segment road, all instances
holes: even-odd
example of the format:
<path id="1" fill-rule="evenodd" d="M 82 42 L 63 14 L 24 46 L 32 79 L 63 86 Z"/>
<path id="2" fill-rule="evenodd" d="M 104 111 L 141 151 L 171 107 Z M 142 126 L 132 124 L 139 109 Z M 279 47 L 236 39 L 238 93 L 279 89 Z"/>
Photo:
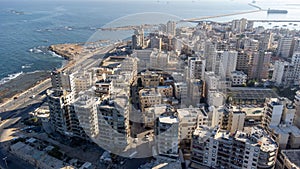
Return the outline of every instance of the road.
<path id="1" fill-rule="evenodd" d="M 20 120 L 24 119 L 29 116 L 29 113 L 33 111 L 41 105 L 46 99 L 46 95 L 44 94 L 47 89 L 51 87 L 51 82 L 50 77 L 35 86 L 19 94 L 17 98 L 13 98 L 4 103 L 0 105 L 0 117 L 2 118 L 2 122 L 0 124 L 0 168 L 7 168 L 3 158 L 7 157 L 8 167 L 10 169 L 32 169 L 35 167 L 20 159 L 7 152 L 4 147 L 6 143 L 7 139 L 12 133 L 7 132 L 6 129 L 18 122 Z M 73 71 L 77 71 L 83 68 L 87 69 L 97 65 L 101 62 L 101 58 L 103 57 L 105 53 L 113 49 L 116 45 L 110 45 L 83 56 L 80 59 L 76 60 L 75 64 L 71 67 L 68 68 Z M 33 94 L 36 97 L 32 98 Z"/>

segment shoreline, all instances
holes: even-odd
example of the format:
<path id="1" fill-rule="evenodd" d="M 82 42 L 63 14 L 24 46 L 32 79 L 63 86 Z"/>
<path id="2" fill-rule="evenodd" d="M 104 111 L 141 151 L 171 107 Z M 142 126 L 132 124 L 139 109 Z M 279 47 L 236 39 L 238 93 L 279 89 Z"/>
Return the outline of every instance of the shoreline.
<path id="1" fill-rule="evenodd" d="M 45 81 L 50 78 L 51 71 L 47 70 L 43 71 L 39 71 L 24 73 L 20 75 L 15 78 L 8 81 L 1 85 L 0 86 L 0 104 L 4 106 L 7 102 L 16 98 L 24 92 L 38 85 L 42 82 Z M 49 51 L 51 51 L 65 59 L 68 62 L 61 67 L 56 70 L 60 71 L 63 70 L 71 66 L 74 62 L 74 57 L 81 54 L 83 47 L 78 44 L 57 44 L 53 45 L 50 45 L 48 48 Z"/>
<path id="2" fill-rule="evenodd" d="M 48 71 L 36 71 L 38 72 L 33 72 L 25 73 L 5 83 L 0 86 L 0 104 L 4 104 L 9 100 L 19 96 L 21 93 L 37 85 L 43 81 L 48 79 L 50 76 L 50 72 Z"/>

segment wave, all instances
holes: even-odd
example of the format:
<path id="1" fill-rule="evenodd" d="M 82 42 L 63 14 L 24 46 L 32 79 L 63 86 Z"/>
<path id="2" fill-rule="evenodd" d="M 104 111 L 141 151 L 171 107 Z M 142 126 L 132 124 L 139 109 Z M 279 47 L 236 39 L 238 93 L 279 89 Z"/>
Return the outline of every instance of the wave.
<path id="1" fill-rule="evenodd" d="M 17 73 L 11 74 L 10 74 L 6 77 L 0 80 L 0 85 L 1 85 L 10 81 L 11 80 L 16 78 L 22 74 L 24 73 L 22 71 Z"/>
<path id="2" fill-rule="evenodd" d="M 60 55 L 59 55 L 56 53 L 52 51 L 48 51 L 53 57 L 64 58 Z"/>
<path id="3" fill-rule="evenodd" d="M 29 52 L 34 53 L 40 53 L 44 52 L 40 49 L 35 47 L 30 49 L 29 48 Z"/>
<path id="4" fill-rule="evenodd" d="M 20 67 L 23 69 L 28 69 L 32 67 L 30 66 L 34 64 L 33 63 L 29 64 L 26 64 Z"/>

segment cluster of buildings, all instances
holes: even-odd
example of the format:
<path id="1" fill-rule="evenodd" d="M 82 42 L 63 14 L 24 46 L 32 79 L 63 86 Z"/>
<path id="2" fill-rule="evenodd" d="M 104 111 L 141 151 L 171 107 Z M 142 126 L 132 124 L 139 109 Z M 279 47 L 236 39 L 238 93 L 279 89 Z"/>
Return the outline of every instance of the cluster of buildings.
<path id="1" fill-rule="evenodd" d="M 298 32 L 281 29 L 265 29 L 261 27 L 253 28 L 253 22 L 241 19 L 226 23 L 203 22 L 194 27 L 177 27 L 176 22 L 170 21 L 166 24 L 159 25 L 159 29 L 145 36 L 145 31 L 142 27 L 135 30 L 131 41 L 123 49 L 132 52 L 128 55 L 111 55 L 103 59 L 100 66 L 71 72 L 51 72 L 52 88 L 47 92 L 50 111 L 50 122 L 53 130 L 67 137 L 78 137 L 92 141 L 116 154 L 121 154 L 132 147 L 137 141 L 140 133 L 149 132 L 147 137 L 152 155 L 161 161 L 167 158 L 173 164 L 181 164 L 180 168 L 245 168 L 249 169 L 264 168 L 291 168 L 300 167 L 295 156 L 299 156 L 300 140 L 300 91 L 296 92 L 295 100 L 279 97 L 273 90 L 265 88 L 247 87 L 249 81 L 264 82 L 272 83 L 277 86 L 289 87 L 299 86 L 300 74 L 300 50 L 298 40 Z M 168 165 L 153 162 L 156 165 Z M 144 167 L 153 165 L 149 164 Z"/>

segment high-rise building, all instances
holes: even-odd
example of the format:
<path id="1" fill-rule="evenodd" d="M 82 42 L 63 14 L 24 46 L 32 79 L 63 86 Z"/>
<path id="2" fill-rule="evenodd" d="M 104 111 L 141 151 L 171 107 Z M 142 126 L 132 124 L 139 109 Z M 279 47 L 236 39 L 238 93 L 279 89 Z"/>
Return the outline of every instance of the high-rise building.
<path id="1" fill-rule="evenodd" d="M 143 49 L 144 45 L 144 30 L 139 28 L 140 29 L 136 29 L 134 32 L 134 35 L 132 37 L 132 48 L 135 49 Z"/>
<path id="2" fill-rule="evenodd" d="M 189 58 L 188 63 L 188 67 L 189 71 L 188 76 L 190 79 L 199 79 L 203 80 L 204 79 L 205 65 L 206 64 L 205 60 L 201 59 L 202 58 L 198 58 L 192 57 L 194 58 Z"/>
<path id="3" fill-rule="evenodd" d="M 51 74 L 51 79 L 52 87 L 56 89 L 71 90 L 71 85 L 70 81 L 71 82 L 69 73 L 60 71 L 52 71 Z"/>
<path id="4" fill-rule="evenodd" d="M 213 64 L 215 63 L 216 57 L 216 48 L 214 44 L 210 41 L 206 41 L 205 44 L 204 52 L 204 56 L 206 61 L 206 71 L 213 71 Z"/>
<path id="5" fill-rule="evenodd" d="M 286 37 L 281 37 L 277 50 L 277 56 L 280 56 L 286 58 L 292 56 L 291 54 L 291 50 L 293 50 L 293 47 L 292 49 L 294 39 L 293 37 L 289 37 L 285 36 Z"/>
<path id="6" fill-rule="evenodd" d="M 251 52 L 246 51 L 242 50 L 239 50 L 238 52 L 236 66 L 236 70 L 242 71 L 247 74 L 248 74 L 249 62 L 249 61 L 251 57 Z"/>
<path id="7" fill-rule="evenodd" d="M 85 132 L 89 137 L 94 138 L 99 134 L 98 117 L 97 111 L 98 113 L 97 107 L 99 103 L 100 103 L 98 99 L 88 94 L 83 94 L 77 98 L 73 104 L 75 112 L 79 121 L 80 126 L 82 127 Z"/>
<path id="8" fill-rule="evenodd" d="M 252 57 L 250 60 L 250 62 L 248 74 L 249 79 L 256 79 L 258 80 L 267 79 L 269 75 L 269 66 L 272 53 L 270 52 L 261 52 L 255 51 L 257 52 L 253 52 Z"/>
<path id="9" fill-rule="evenodd" d="M 179 134 L 179 121 L 177 117 L 173 116 L 167 116 L 161 115 L 157 120 L 155 134 L 156 132 L 156 141 L 157 149 L 158 154 L 171 155 L 178 155 L 179 139 L 178 132 Z"/>
<path id="10" fill-rule="evenodd" d="M 283 111 L 283 107 L 284 108 L 282 103 L 280 103 L 279 99 L 275 98 L 268 98 L 270 99 L 266 99 L 265 107 L 264 110 L 264 114 L 262 123 L 265 129 L 269 129 L 270 127 L 274 127 L 279 125 L 280 124 Z"/>
<path id="11" fill-rule="evenodd" d="M 177 35 L 176 34 L 176 22 L 174 21 L 168 21 L 167 23 L 167 27 L 166 31 L 167 29 L 167 34 L 173 36 Z"/>
<path id="12" fill-rule="evenodd" d="M 81 126 L 76 113 L 72 104 L 74 101 L 74 93 L 63 90 L 57 89 L 47 90 L 47 96 L 50 114 L 50 122 L 53 130 L 58 132 L 63 135 L 70 137 L 78 137 L 86 139 L 88 138 L 85 132 Z"/>
<path id="13" fill-rule="evenodd" d="M 276 83 L 274 84 L 277 86 L 288 86 L 295 83 L 294 82 L 295 79 L 293 75 L 294 66 L 292 66 L 289 62 L 285 61 L 276 60 L 274 64 L 274 69 L 272 77 L 272 81 Z"/>
<path id="14" fill-rule="evenodd" d="M 298 92 L 297 90 L 294 101 L 296 111 L 295 113 L 294 124 L 298 127 L 300 128 L 300 89 Z"/>
<path id="15" fill-rule="evenodd" d="M 294 81 L 294 85 L 300 85 L 300 52 L 295 52 L 292 57 L 292 61 L 291 63 L 293 67 L 293 73 Z"/>
<path id="16" fill-rule="evenodd" d="M 97 144 L 104 148 L 108 148 L 110 150 L 115 149 L 120 150 L 120 148 L 125 148 L 129 143 L 130 130 L 129 121 L 129 115 L 131 108 L 128 97 L 128 93 L 124 90 L 117 90 L 119 93 L 112 98 L 108 99 L 103 99 L 98 106 L 98 117 L 99 133 L 95 139 Z"/>
<path id="17" fill-rule="evenodd" d="M 190 167 L 199 169 L 207 167 L 210 168 L 234 168 L 238 169 L 267 168 L 274 168 L 275 166 L 276 159 L 278 148 L 277 144 L 269 137 L 265 131 L 259 128 L 255 127 L 252 128 L 251 132 L 247 133 L 238 131 L 232 134 L 224 130 L 219 129 L 218 127 L 212 128 L 206 126 L 202 126 L 197 128 L 193 134 L 192 144 L 191 151 L 191 162 Z"/>
<path id="18" fill-rule="evenodd" d="M 181 142 L 185 145 L 190 143 L 192 136 L 193 131 L 199 126 L 202 125 L 207 125 L 208 121 L 208 118 L 206 112 L 203 111 L 205 110 L 198 108 L 180 108 L 182 109 L 177 109 L 179 124 L 179 137 Z"/>
<path id="19" fill-rule="evenodd" d="M 236 70 L 237 58 L 238 52 L 234 51 L 219 51 L 218 50 L 217 55 L 215 62 L 213 64 L 213 71 L 214 71 L 216 75 L 218 75 L 222 78 L 229 78 L 231 73 L 231 72 Z"/>

